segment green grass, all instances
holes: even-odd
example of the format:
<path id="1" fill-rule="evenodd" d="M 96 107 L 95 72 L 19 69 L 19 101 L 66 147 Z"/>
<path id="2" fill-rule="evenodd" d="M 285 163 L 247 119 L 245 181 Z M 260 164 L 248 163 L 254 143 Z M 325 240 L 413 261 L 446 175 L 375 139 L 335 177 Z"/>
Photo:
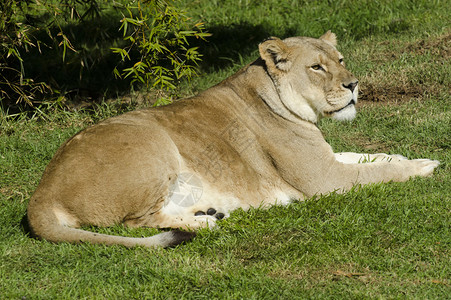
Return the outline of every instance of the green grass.
<path id="1" fill-rule="evenodd" d="M 40 299 L 103 298 L 178 299 L 182 298 L 275 299 L 311 298 L 316 299 L 405 299 L 446 299 L 450 296 L 451 204 L 451 140 L 450 136 L 451 110 L 449 58 L 450 10 L 444 1 L 380 1 L 357 6 L 355 1 L 334 1 L 330 9 L 319 1 L 288 1 L 281 3 L 269 1 L 183 1 L 194 17 L 204 19 L 214 35 L 209 43 L 202 45 L 206 54 L 203 77 L 182 85 L 184 95 L 188 95 L 216 83 L 256 57 L 257 43 L 266 36 L 310 35 L 318 36 L 330 27 L 337 32 L 348 66 L 361 81 L 362 98 L 357 119 L 351 123 L 338 123 L 329 119 L 322 120 L 319 125 L 335 151 L 384 152 L 401 154 L 411 158 L 428 158 L 441 160 L 441 164 L 432 177 L 413 179 L 405 183 L 378 184 L 355 189 L 344 195 L 334 194 L 267 210 L 235 211 L 214 230 L 201 230 L 192 242 L 172 249 L 154 249 L 55 244 L 32 239 L 25 233 L 21 223 L 29 200 L 46 165 L 62 142 L 78 131 L 102 119 L 132 109 L 134 105 L 124 107 L 119 103 L 101 104 L 88 111 L 69 112 L 53 107 L 42 107 L 40 112 L 15 115 L 0 114 L 0 294 L 2 299 Z M 117 226 L 96 230 L 106 233 L 145 237 L 159 231 L 153 229 L 131 229 Z M 292 8 L 291 3 L 303 3 Z"/>

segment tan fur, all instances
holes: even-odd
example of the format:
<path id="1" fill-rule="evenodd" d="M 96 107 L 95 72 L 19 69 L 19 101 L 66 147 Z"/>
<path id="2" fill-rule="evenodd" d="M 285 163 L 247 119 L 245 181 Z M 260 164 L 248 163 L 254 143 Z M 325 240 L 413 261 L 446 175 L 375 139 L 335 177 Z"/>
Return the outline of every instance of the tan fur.
<path id="1" fill-rule="evenodd" d="M 189 234 L 168 232 L 148 238 L 137 239 L 96 234 L 75 228 L 85 225 L 108 226 L 121 223 L 133 227 L 141 226 L 192 229 L 214 225 L 216 218 L 209 215 L 195 216 L 196 212 L 213 208 L 226 215 L 236 208 L 262 207 L 335 191 L 344 192 L 356 184 L 407 180 L 412 176 L 426 176 L 432 173 L 438 162 L 429 160 L 408 160 L 400 156 L 377 154 L 367 157 L 371 163 L 359 163 L 366 159 L 365 154 L 349 153 L 334 153 L 315 124 L 319 116 L 329 116 L 341 120 L 354 119 L 357 99 L 357 79 L 344 67 L 341 54 L 335 49 L 336 39 L 334 33 L 328 32 L 319 39 L 299 37 L 285 39 L 271 38 L 259 45 L 260 58 L 221 83 L 194 97 L 163 107 L 131 112 L 104 121 L 79 133 L 62 145 L 46 169 L 40 183 L 29 204 L 28 217 L 31 230 L 37 237 L 56 242 L 85 242 L 134 246 L 169 246 L 190 238 Z M 181 174 L 192 174 L 202 183 L 202 195 L 195 203 L 187 207 L 174 204 L 170 197 L 170 190 L 180 178 Z"/>

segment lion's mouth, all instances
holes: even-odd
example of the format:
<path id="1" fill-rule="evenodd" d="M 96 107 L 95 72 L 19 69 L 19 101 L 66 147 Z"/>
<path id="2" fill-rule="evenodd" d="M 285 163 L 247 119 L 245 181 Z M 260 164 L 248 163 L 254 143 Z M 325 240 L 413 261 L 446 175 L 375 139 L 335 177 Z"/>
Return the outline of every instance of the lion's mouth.
<path id="1" fill-rule="evenodd" d="M 352 105 L 355 105 L 356 103 L 354 99 L 352 99 L 347 105 L 337 110 L 330 112 L 331 114 L 339 112 Z"/>

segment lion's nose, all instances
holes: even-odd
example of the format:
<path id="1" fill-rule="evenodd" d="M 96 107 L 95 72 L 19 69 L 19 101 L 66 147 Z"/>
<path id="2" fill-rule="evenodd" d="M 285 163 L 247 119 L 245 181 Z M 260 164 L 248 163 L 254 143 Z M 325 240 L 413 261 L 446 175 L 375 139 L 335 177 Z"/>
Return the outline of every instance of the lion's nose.
<path id="1" fill-rule="evenodd" d="M 356 82 L 353 82 L 347 85 L 343 84 L 343 87 L 348 89 L 352 91 L 350 92 L 354 92 L 355 87 L 358 85 L 358 81 L 354 81 Z"/>

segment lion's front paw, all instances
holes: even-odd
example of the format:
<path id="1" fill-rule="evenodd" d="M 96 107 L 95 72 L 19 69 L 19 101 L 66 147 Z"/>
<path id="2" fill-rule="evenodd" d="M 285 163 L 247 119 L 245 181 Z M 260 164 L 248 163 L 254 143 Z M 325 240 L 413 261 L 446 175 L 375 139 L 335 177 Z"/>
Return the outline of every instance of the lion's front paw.
<path id="1" fill-rule="evenodd" d="M 407 160 L 407 157 L 404 156 L 399 154 L 389 154 L 391 155 L 387 155 L 390 161 L 396 161 Z"/>
<path id="2" fill-rule="evenodd" d="M 408 158 L 402 155 L 396 154 L 377 153 L 375 154 L 369 154 L 367 159 L 371 162 L 377 162 L 381 161 L 390 162 L 396 162 L 404 160 L 408 160 L 406 159 Z"/>
<path id="3" fill-rule="evenodd" d="M 414 172 L 413 176 L 428 176 L 432 174 L 434 170 L 440 163 L 440 162 L 436 160 L 424 159 L 415 159 L 409 161 L 414 164 Z"/>

